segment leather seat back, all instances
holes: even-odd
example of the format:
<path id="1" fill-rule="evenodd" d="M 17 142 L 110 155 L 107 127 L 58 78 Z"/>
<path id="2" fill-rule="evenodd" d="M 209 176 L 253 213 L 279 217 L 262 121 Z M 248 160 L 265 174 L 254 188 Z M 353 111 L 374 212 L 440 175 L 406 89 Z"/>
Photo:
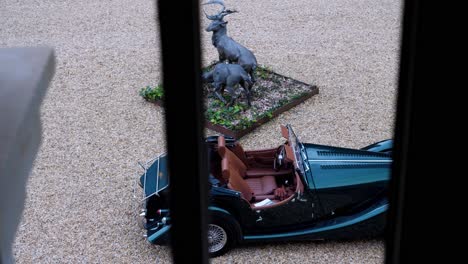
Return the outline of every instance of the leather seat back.
<path id="1" fill-rule="evenodd" d="M 222 162 L 223 171 L 223 175 L 225 173 L 229 175 L 228 188 L 241 192 L 244 199 L 250 202 L 253 202 L 254 197 L 254 193 L 253 191 L 247 183 L 241 176 L 237 170 L 229 170 L 229 161 L 225 159 L 224 158 L 224 162 Z"/>
<path id="2" fill-rule="evenodd" d="M 238 171 L 242 178 L 244 178 L 247 170 L 247 168 L 245 164 L 230 150 L 225 146 L 225 140 L 223 136 L 219 136 L 218 139 L 218 152 L 221 157 L 222 160 L 227 159 L 229 162 L 229 166 L 233 169 Z M 227 181 L 227 177 L 226 179 L 224 174 L 223 176 Z"/>
<path id="3" fill-rule="evenodd" d="M 254 194 L 251 188 L 243 178 L 246 172 L 246 167 L 240 159 L 231 151 L 225 146 L 225 142 L 224 137 L 220 136 L 218 138 L 218 152 L 222 159 L 221 163 L 222 175 L 224 179 L 228 182 L 228 188 L 241 192 L 243 196 L 243 198 L 250 202 L 252 199 Z"/>
<path id="4" fill-rule="evenodd" d="M 249 165 L 249 163 L 247 157 L 243 148 L 240 144 L 236 142 L 233 147 L 232 150 L 232 151 L 244 164 L 244 165 L 248 167 Z"/>

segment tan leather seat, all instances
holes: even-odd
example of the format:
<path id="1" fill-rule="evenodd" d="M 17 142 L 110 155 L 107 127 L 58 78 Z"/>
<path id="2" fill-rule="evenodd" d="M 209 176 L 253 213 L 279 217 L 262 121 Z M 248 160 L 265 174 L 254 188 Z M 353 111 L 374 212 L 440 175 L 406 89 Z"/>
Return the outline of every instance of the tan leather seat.
<path id="1" fill-rule="evenodd" d="M 272 176 L 262 176 L 264 177 L 257 178 L 245 179 L 245 180 L 251 189 L 253 190 L 256 200 L 262 200 L 267 198 L 274 199 L 274 195 L 273 194 L 277 186 L 275 178 Z"/>
<path id="2" fill-rule="evenodd" d="M 292 173 L 291 169 L 283 169 L 276 171 L 274 169 L 266 168 L 248 168 L 246 172 L 246 178 L 250 178 L 261 177 L 266 175 L 273 176 L 277 176 L 288 175 Z"/>
<path id="3" fill-rule="evenodd" d="M 225 146 L 225 141 L 224 137 L 220 136 L 218 138 L 218 152 L 222 158 L 221 165 L 223 178 L 228 182 L 228 187 L 234 190 L 241 192 L 243 196 L 243 198 L 250 202 L 266 199 L 267 198 L 274 199 L 274 190 L 278 187 L 274 176 L 266 176 L 248 179 L 245 179 L 247 169 L 244 163 L 231 151 Z"/>
<path id="4" fill-rule="evenodd" d="M 271 163 L 271 168 L 264 168 L 266 167 L 258 168 L 253 166 L 252 164 L 252 160 L 249 161 L 249 159 L 246 154 L 245 150 L 243 148 L 240 144 L 236 143 L 232 148 L 232 151 L 237 157 L 243 163 L 246 168 L 246 172 L 244 178 L 249 178 L 267 176 L 274 176 L 287 175 L 291 174 L 291 170 L 289 169 L 281 169 L 277 171 L 273 169 L 273 159 Z"/>
<path id="5" fill-rule="evenodd" d="M 236 145 L 235 143 L 232 149 L 232 152 L 243 162 L 246 167 L 249 167 L 249 162 L 244 150 L 242 146 L 236 142 Z"/>

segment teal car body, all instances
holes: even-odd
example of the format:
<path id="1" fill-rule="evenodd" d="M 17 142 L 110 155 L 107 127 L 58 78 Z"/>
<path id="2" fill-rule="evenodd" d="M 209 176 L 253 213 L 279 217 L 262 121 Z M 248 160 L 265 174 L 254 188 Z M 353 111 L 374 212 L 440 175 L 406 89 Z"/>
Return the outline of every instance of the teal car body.
<path id="1" fill-rule="evenodd" d="M 214 172 L 210 170 L 209 185 L 209 205 L 210 219 L 221 219 L 229 224 L 226 233 L 232 241 L 231 245 L 252 241 L 296 240 L 301 239 L 312 240 L 371 237 L 379 235 L 384 231 L 388 206 L 388 184 L 391 175 L 393 140 L 384 140 L 359 149 L 345 148 L 300 142 L 289 124 L 282 135 L 287 139 L 286 143 L 293 151 L 293 165 L 290 176 L 297 177 L 296 184 L 304 187 L 298 189 L 287 199 L 276 206 L 256 207 L 244 199 L 241 192 L 220 183 L 219 177 L 214 177 Z M 139 179 L 139 184 L 143 187 L 144 197 L 142 201 L 141 217 L 148 241 L 157 244 L 166 244 L 170 231 L 169 194 L 170 186 L 167 168 L 167 156 L 164 154 L 142 166 L 146 169 Z M 221 163 L 217 152 L 216 137 L 206 138 L 211 164 Z M 226 145 L 233 148 L 237 143 L 235 139 L 226 137 Z M 275 162 L 280 157 L 274 156 Z"/>

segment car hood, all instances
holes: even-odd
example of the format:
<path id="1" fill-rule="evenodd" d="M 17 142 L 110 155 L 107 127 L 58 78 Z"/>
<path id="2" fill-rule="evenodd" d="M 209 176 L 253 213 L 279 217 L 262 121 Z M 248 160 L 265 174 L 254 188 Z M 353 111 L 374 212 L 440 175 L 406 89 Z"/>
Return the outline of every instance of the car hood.
<path id="1" fill-rule="evenodd" d="M 356 185 L 388 181 L 390 177 L 391 171 L 392 158 L 390 154 L 364 150 L 359 150 L 335 147 L 313 144 L 303 144 L 307 155 L 307 163 L 310 168 L 308 175 L 309 182 L 313 183 L 316 189 L 320 189 L 344 187 Z"/>
<path id="2" fill-rule="evenodd" d="M 151 195 L 156 194 L 169 186 L 169 180 L 167 164 L 167 155 L 164 154 L 149 162 L 150 166 L 144 166 L 147 167 L 144 174 L 141 175 L 140 180 L 141 186 L 143 186 L 145 193 L 146 198 Z"/>

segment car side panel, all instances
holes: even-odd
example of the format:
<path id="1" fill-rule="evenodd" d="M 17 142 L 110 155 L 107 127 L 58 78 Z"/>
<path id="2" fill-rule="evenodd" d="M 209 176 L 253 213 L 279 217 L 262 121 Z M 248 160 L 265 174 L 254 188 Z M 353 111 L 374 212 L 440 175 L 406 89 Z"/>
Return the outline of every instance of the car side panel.
<path id="1" fill-rule="evenodd" d="M 318 220 L 321 215 L 317 213 L 319 209 L 319 203 L 311 192 L 307 191 L 300 195 L 294 194 L 293 198 L 286 203 L 275 207 L 252 209 L 255 214 L 255 222 L 246 227 L 245 234 L 261 234 L 273 232 L 282 232 L 294 230 L 312 224 Z"/>
<path id="2" fill-rule="evenodd" d="M 245 242 L 262 241 L 300 240 L 305 240 L 340 239 L 352 239 L 372 237 L 383 234 L 386 222 L 386 214 L 388 207 L 388 203 L 387 199 L 382 199 L 366 209 L 352 215 L 344 216 L 318 222 L 314 225 L 313 225 L 288 232 L 273 232 L 266 234 L 245 234 L 243 238 Z"/>

